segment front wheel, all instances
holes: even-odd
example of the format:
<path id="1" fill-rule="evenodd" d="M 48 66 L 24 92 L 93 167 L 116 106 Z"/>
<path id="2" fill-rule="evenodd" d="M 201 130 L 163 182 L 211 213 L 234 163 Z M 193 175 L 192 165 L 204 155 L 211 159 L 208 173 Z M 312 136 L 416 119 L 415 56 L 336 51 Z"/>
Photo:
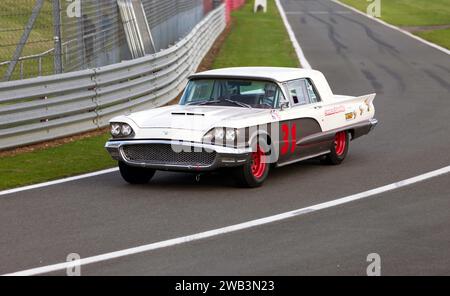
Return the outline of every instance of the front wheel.
<path id="1" fill-rule="evenodd" d="M 325 161 L 326 163 L 334 165 L 338 165 L 342 163 L 346 157 L 348 152 L 349 147 L 349 143 L 350 137 L 348 132 L 347 131 L 344 131 L 336 133 L 335 138 L 331 147 L 331 151 L 327 156 L 326 154 Z"/>
<path id="2" fill-rule="evenodd" d="M 256 148 L 256 151 L 251 153 L 250 158 L 244 165 L 236 168 L 235 171 L 236 180 L 239 186 L 242 187 L 253 188 L 261 186 L 267 178 L 269 173 L 270 168 L 269 157 L 268 158 L 269 147 L 268 145 L 258 144 Z"/>
<path id="3" fill-rule="evenodd" d="M 155 170 L 146 168 L 130 166 L 123 162 L 119 162 L 119 168 L 122 178 L 126 181 L 131 184 L 143 184 L 148 183 L 155 173 Z"/>

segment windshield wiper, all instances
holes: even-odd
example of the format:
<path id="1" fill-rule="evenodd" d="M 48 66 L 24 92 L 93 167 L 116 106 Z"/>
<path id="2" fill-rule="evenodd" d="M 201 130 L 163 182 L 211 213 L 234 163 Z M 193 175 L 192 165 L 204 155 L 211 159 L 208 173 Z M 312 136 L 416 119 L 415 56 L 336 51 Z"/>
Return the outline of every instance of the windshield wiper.
<path id="1" fill-rule="evenodd" d="M 242 102 L 236 101 L 229 99 L 224 99 L 224 101 L 228 101 L 227 102 L 235 104 L 242 107 L 249 108 L 253 108 L 250 105 Z"/>
<path id="2" fill-rule="evenodd" d="M 185 104 L 188 105 L 203 105 L 212 104 L 219 103 L 222 101 L 218 100 L 209 100 L 205 101 L 197 102 L 192 102 Z"/>
<path id="3" fill-rule="evenodd" d="M 210 100 L 198 102 L 192 102 L 185 104 L 188 105 L 204 105 L 215 104 L 220 103 L 224 101 L 237 105 L 241 107 L 249 108 L 253 108 L 251 106 L 245 103 L 240 102 L 225 98 L 217 100 Z"/>

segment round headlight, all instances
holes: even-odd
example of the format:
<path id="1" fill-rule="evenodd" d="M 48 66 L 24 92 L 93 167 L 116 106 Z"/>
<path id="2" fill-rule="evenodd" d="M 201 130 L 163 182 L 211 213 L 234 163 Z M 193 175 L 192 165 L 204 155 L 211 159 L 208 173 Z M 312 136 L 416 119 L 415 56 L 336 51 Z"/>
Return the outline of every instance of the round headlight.
<path id="1" fill-rule="evenodd" d="M 214 134 L 212 130 L 210 131 L 206 134 L 205 135 L 203 138 L 203 142 L 207 143 L 211 143 L 213 142 Z"/>
<path id="2" fill-rule="evenodd" d="M 112 123 L 111 125 L 111 129 L 110 131 L 112 135 L 112 136 L 116 137 L 120 135 L 121 131 L 121 127 L 122 128 L 120 124 L 118 123 Z"/>
<path id="3" fill-rule="evenodd" d="M 216 128 L 214 133 L 214 137 L 216 140 L 219 139 L 223 139 L 224 137 L 224 132 L 223 128 Z"/>
<path id="4" fill-rule="evenodd" d="M 229 141 L 234 141 L 236 137 L 236 133 L 235 129 L 227 129 L 226 134 L 226 140 Z"/>
<path id="5" fill-rule="evenodd" d="M 121 132 L 123 136 L 127 136 L 131 135 L 132 131 L 133 133 L 132 127 L 127 124 L 123 124 L 121 130 Z"/>

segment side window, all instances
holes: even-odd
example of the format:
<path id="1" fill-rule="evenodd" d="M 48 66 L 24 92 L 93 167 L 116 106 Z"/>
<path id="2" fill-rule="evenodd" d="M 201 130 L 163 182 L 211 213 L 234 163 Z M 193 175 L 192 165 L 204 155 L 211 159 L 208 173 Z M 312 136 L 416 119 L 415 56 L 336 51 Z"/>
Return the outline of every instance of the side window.
<path id="1" fill-rule="evenodd" d="M 303 79 L 297 79 L 299 80 L 294 80 L 287 83 L 288 92 L 291 98 L 294 105 L 304 105 L 309 103 L 308 94 L 307 95 L 306 85 L 306 81 Z"/>
<path id="2" fill-rule="evenodd" d="M 310 103 L 316 103 L 321 101 L 320 97 L 317 92 L 317 91 L 312 83 L 313 82 L 309 79 L 306 79 L 306 84 L 308 95 L 309 95 Z"/>

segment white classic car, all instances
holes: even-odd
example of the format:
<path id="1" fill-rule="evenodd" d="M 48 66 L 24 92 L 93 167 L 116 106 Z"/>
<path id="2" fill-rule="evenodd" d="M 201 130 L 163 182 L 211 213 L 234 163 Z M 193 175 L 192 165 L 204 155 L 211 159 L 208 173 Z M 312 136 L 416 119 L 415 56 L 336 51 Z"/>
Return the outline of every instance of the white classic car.
<path id="1" fill-rule="evenodd" d="M 233 172 L 239 185 L 247 187 L 258 187 L 265 181 L 272 168 L 312 158 L 319 158 L 330 164 L 340 164 L 347 155 L 350 141 L 369 133 L 377 123 L 373 102 L 375 93 L 358 97 L 334 95 L 324 75 L 318 71 L 293 68 L 245 67 L 213 70 L 192 75 L 178 104 L 134 113 L 114 118 L 110 121 L 112 138 L 106 144 L 106 148 L 114 159 L 118 160 L 121 174 L 126 181 L 133 184 L 146 183 L 152 178 L 156 170 L 185 171 L 196 173 L 224 168 L 226 172 Z"/>

